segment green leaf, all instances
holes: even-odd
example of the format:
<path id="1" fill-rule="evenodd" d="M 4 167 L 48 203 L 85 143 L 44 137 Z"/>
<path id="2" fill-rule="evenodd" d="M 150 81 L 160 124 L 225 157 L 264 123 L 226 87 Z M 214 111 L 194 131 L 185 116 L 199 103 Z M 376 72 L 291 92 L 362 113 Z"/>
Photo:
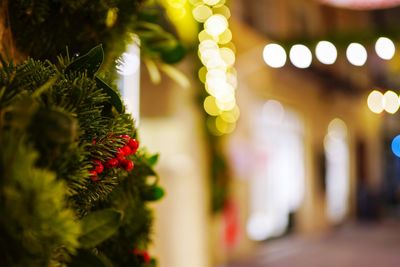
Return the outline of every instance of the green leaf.
<path id="1" fill-rule="evenodd" d="M 82 225 L 82 234 L 79 240 L 82 248 L 92 248 L 96 246 L 110 237 L 117 231 L 121 223 L 122 219 L 122 213 L 114 209 L 105 209 L 91 213 L 82 219 L 81 223 Z"/>
<path id="2" fill-rule="evenodd" d="M 71 262 L 67 265 L 70 267 L 87 267 L 91 266 L 102 267 L 107 267 L 107 266 L 103 261 L 103 260 L 94 254 L 89 251 L 85 250 L 80 250 L 77 255 L 73 257 Z"/>
<path id="3" fill-rule="evenodd" d="M 161 58 L 165 63 L 172 64 L 176 63 L 182 60 L 184 57 L 186 53 L 185 48 L 181 45 L 183 44 L 178 43 L 171 49 L 167 49 L 163 51 L 162 50 Z"/>
<path id="4" fill-rule="evenodd" d="M 110 97 L 110 101 L 111 103 L 116 109 L 119 113 L 122 113 L 123 111 L 123 105 L 121 100 L 118 94 L 107 84 L 101 79 L 97 76 L 95 78 L 97 86 L 102 89 L 103 89 L 106 94 Z"/>
<path id="5" fill-rule="evenodd" d="M 88 76 L 93 77 L 95 74 L 99 69 L 103 61 L 104 57 L 104 52 L 101 44 L 93 48 L 86 54 L 78 58 L 71 63 L 66 67 L 65 72 L 67 74 L 74 72 L 84 72 L 86 71 Z"/>
<path id="6" fill-rule="evenodd" d="M 147 159 L 147 163 L 151 166 L 153 167 L 157 162 L 159 158 L 159 154 L 154 154 L 156 155 L 153 155 Z"/>
<path id="7" fill-rule="evenodd" d="M 165 193 L 164 189 L 158 186 L 153 186 L 151 187 L 150 187 L 142 193 L 142 198 L 147 201 L 156 201 L 162 198 L 165 194 Z"/>

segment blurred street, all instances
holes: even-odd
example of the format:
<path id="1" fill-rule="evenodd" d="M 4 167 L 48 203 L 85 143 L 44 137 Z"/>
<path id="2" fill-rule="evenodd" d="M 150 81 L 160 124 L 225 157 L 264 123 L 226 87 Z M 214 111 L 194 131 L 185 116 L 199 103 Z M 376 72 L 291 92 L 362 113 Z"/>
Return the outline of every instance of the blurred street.
<path id="1" fill-rule="evenodd" d="M 400 265 L 400 223 L 390 221 L 382 223 L 361 224 L 345 226 L 339 229 L 333 231 L 329 234 L 314 239 L 297 237 L 292 236 L 269 242 L 261 246 L 255 254 L 254 259 L 250 261 L 228 265 L 228 267 L 289 267 L 293 266 L 300 267 L 371 267 L 375 266 L 394 267 Z"/>

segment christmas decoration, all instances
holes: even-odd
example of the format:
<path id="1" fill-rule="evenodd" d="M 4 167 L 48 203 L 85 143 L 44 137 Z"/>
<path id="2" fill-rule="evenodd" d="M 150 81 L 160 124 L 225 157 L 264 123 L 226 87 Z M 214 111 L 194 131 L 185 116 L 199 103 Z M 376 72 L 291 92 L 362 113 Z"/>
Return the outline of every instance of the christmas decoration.
<path id="1" fill-rule="evenodd" d="M 192 13 L 196 21 L 202 24 L 201 30 L 198 35 L 199 41 L 198 47 L 199 51 L 199 69 L 198 75 L 200 80 L 203 84 L 198 99 L 202 102 L 198 103 L 205 109 L 204 117 L 208 148 L 211 165 L 210 172 L 210 183 L 211 209 L 213 213 L 217 213 L 222 212 L 228 198 L 230 177 L 228 172 L 229 168 L 222 147 L 222 137 L 233 132 L 240 114 L 239 108 L 236 103 L 236 92 L 237 82 L 236 71 L 234 67 L 235 57 L 234 50 L 234 46 L 231 42 L 232 38 L 232 34 L 229 28 L 228 20 L 230 16 L 230 11 L 223 1 L 203 1 L 194 1 Z"/>
<path id="2" fill-rule="evenodd" d="M 103 61 L 103 49 L 98 45 L 80 58 L 60 58 L 56 64 L 46 61 L 28 60 L 18 65 L 7 62 L 0 57 L 0 139 L 0 231 L 0 257 L 2 266 L 73 266 L 121 266 L 154 266 L 154 259 L 139 261 L 126 249 L 133 246 L 145 249 L 150 241 L 152 213 L 145 203 L 149 200 L 160 199 L 160 193 L 155 193 L 153 198 L 143 196 L 158 187 L 158 179 L 149 184 L 148 177 L 157 177 L 153 169 L 158 156 L 150 156 L 142 149 L 138 149 L 137 133 L 131 116 L 127 114 L 118 94 L 97 73 Z"/>
<path id="3" fill-rule="evenodd" d="M 153 78 L 153 72 L 159 73 L 159 69 L 177 81 L 182 81 L 182 75 L 179 71 L 168 64 L 180 62 L 185 54 L 185 49 L 176 36 L 174 28 L 166 17 L 164 10 L 158 1 L 146 0 L 127 0 L 94 2 L 90 0 L 73 0 L 65 1 L 43 0 L 11 0 L 3 4 L 7 10 L 5 20 L 11 29 L 12 41 L 21 53 L 36 59 L 55 59 L 55 56 L 63 52 L 68 48 L 70 55 L 78 55 L 82 51 L 86 51 L 97 44 L 103 43 L 107 57 L 104 64 L 108 71 L 114 75 L 115 64 L 125 64 L 122 55 L 126 50 L 128 44 L 132 44 L 135 38 L 139 38 L 141 55 Z M 14 50 L 13 46 L 8 50 Z M 157 82 L 161 79 L 153 79 Z"/>
<path id="4" fill-rule="evenodd" d="M 128 136 L 130 135 L 120 135 L 119 138 L 123 139 L 125 143 L 123 146 L 117 148 L 117 153 L 115 153 L 114 157 L 104 162 L 100 160 L 96 159 L 93 160 L 93 165 L 94 169 L 90 170 L 91 178 L 94 182 L 99 180 L 98 174 L 102 174 L 106 167 L 106 176 L 108 173 L 109 169 L 120 167 L 126 171 L 131 171 L 134 167 L 134 162 L 126 157 L 136 154 L 137 150 L 139 146 L 139 142 L 135 139 Z M 92 143 L 93 145 L 97 144 L 97 142 Z"/>

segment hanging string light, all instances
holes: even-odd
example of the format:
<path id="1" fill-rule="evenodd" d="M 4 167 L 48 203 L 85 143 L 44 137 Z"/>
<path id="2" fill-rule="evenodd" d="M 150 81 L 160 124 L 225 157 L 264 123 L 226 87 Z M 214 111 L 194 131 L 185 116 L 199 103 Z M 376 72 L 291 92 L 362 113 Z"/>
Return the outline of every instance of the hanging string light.
<path id="1" fill-rule="evenodd" d="M 378 90 L 374 90 L 368 95 L 367 102 L 368 108 L 374 113 L 379 114 L 385 111 L 390 114 L 394 114 L 395 113 L 399 110 L 400 106 L 400 98 L 398 94 L 397 94 L 393 91 L 389 90 L 387 91 L 383 94 L 379 91 Z"/>
<path id="2" fill-rule="evenodd" d="M 285 49 L 282 45 L 275 43 L 270 43 L 264 47 L 262 55 L 265 62 L 269 67 L 276 68 L 281 68 L 286 64 L 287 56 Z M 296 44 L 290 47 L 289 56 L 290 61 L 296 68 L 308 68 L 312 64 L 313 56 L 310 49 L 306 46 L 302 44 Z M 338 56 L 338 52 L 335 44 L 325 40 L 317 42 L 314 53 L 319 62 L 326 65 L 331 65 L 335 63 Z M 348 62 L 353 65 L 359 67 L 365 65 L 369 56 L 366 47 L 359 43 L 353 42 L 348 45 L 345 53 Z M 394 57 L 396 50 L 394 42 L 390 39 L 386 37 L 379 37 L 375 43 L 375 52 L 378 57 L 384 60 L 390 60 Z"/>
<path id="3" fill-rule="evenodd" d="M 205 84 L 205 88 L 209 96 L 205 98 L 203 105 L 205 110 L 210 116 L 208 123 L 210 130 L 217 135 L 222 135 L 231 133 L 235 128 L 238 117 L 240 112 L 236 102 L 236 92 L 237 82 L 236 71 L 234 67 L 235 59 L 235 50 L 234 46 L 231 42 L 232 36 L 229 26 L 230 10 L 225 4 L 225 0 L 191 0 L 194 7 L 192 13 L 195 20 L 203 24 L 203 29 L 198 35 L 199 40 L 198 55 L 203 65 L 199 72 L 199 78 Z"/>

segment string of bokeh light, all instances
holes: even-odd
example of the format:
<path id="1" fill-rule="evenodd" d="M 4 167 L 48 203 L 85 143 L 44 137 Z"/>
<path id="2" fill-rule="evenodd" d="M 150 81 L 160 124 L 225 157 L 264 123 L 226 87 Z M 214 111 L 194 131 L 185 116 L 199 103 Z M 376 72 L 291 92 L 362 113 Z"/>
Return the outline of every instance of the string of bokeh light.
<path id="1" fill-rule="evenodd" d="M 387 91 L 383 94 L 379 91 L 377 90 L 373 90 L 369 95 L 367 100 L 367 104 L 370 110 L 374 113 L 379 114 L 385 111 L 388 113 L 393 114 L 397 112 L 400 106 L 400 99 L 399 95 L 392 91 L 391 90 Z"/>
<path id="2" fill-rule="evenodd" d="M 237 74 L 234 67 L 235 59 L 235 48 L 231 41 L 232 39 L 232 34 L 229 28 L 230 9 L 225 5 L 225 0 L 191 0 L 194 7 L 192 12 L 195 20 L 203 24 L 203 30 L 198 34 L 199 42 L 198 55 L 203 65 L 199 72 L 199 78 L 205 84 L 205 88 L 208 94 L 204 101 L 203 105 L 205 110 L 210 116 L 208 119 L 207 124 L 212 133 L 216 135 L 222 135 L 231 133 L 235 128 L 240 113 L 236 101 Z"/>
<path id="3" fill-rule="evenodd" d="M 263 59 L 267 65 L 273 68 L 280 68 L 285 66 L 288 57 L 285 49 L 281 45 L 274 43 L 266 45 L 263 50 Z M 313 60 L 313 56 L 310 48 L 302 44 L 294 44 L 289 51 L 289 60 L 295 67 L 303 69 L 311 66 Z M 331 42 L 323 40 L 323 41 L 318 42 L 314 49 L 314 53 L 319 62 L 326 65 L 331 65 L 336 62 L 338 55 L 338 51 L 335 45 Z M 362 44 L 353 42 L 348 45 L 346 49 L 346 58 L 349 63 L 355 66 L 362 66 L 367 62 L 368 56 L 367 49 Z M 375 51 L 378 57 L 384 60 L 389 60 L 394 57 L 396 50 L 395 46 L 392 40 L 386 37 L 379 37 L 375 43 Z"/>

